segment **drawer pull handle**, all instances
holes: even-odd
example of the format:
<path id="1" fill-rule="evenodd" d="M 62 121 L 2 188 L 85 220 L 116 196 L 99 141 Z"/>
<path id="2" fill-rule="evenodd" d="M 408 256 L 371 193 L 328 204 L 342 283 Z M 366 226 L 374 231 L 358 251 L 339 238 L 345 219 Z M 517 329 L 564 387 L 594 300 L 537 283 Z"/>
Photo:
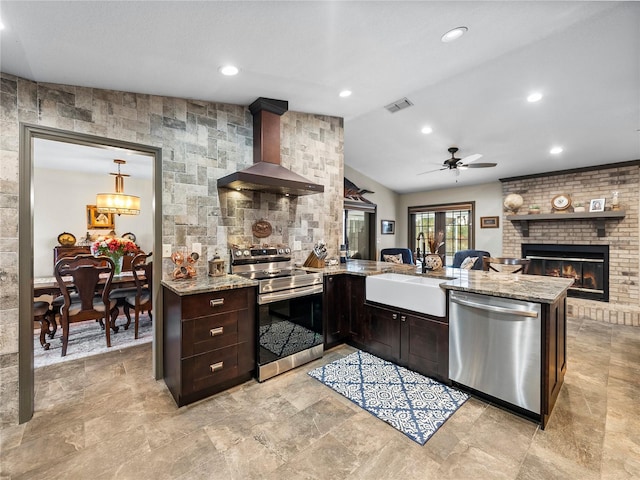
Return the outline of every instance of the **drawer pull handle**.
<path id="1" fill-rule="evenodd" d="M 211 373 L 213 373 L 219 370 L 223 369 L 223 362 L 218 362 L 218 363 L 210 365 L 210 369 Z"/>
<path id="2" fill-rule="evenodd" d="M 219 299 L 214 299 L 210 300 L 210 306 L 213 307 L 220 306 L 224 304 L 224 298 L 217 298 Z"/>
<path id="3" fill-rule="evenodd" d="M 210 336 L 215 337 L 213 336 L 222 335 L 224 332 L 224 327 L 221 326 L 216 328 L 210 329 Z"/>
<path id="4" fill-rule="evenodd" d="M 401 317 L 401 321 L 404 322 L 406 321 L 406 316 L 402 315 Z"/>
<path id="5" fill-rule="evenodd" d="M 393 313 L 395 314 L 392 314 L 392 319 L 395 320 L 397 319 L 397 314 Z"/>

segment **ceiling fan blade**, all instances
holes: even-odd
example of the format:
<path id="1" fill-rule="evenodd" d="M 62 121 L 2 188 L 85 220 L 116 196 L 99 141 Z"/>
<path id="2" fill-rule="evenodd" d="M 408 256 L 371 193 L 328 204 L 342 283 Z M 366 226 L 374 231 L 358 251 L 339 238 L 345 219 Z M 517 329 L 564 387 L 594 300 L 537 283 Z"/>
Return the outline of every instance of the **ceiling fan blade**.
<path id="1" fill-rule="evenodd" d="M 484 155 L 481 154 L 472 154 L 461 159 L 460 162 L 466 165 L 479 159 Z"/>
<path id="2" fill-rule="evenodd" d="M 432 172 L 440 171 L 448 169 L 448 167 L 442 167 L 444 168 L 440 168 L 433 170 L 427 171 L 419 173 L 416 175 L 421 175 L 429 173 L 434 173 Z"/>
<path id="3" fill-rule="evenodd" d="M 497 166 L 497 163 L 473 163 L 471 164 L 461 165 L 461 167 L 472 168 L 484 168 L 493 167 Z"/>

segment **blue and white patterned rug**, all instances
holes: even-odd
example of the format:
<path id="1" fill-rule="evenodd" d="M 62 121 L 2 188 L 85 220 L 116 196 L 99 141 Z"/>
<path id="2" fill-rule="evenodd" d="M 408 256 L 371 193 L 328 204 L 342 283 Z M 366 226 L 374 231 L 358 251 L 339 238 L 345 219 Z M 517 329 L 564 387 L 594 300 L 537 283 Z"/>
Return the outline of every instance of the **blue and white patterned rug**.
<path id="1" fill-rule="evenodd" d="M 469 398 L 467 394 L 412 371 L 362 351 L 358 351 L 346 357 L 310 371 L 309 375 L 318 380 L 400 431 L 419 444 L 424 445 L 433 433 Z"/>

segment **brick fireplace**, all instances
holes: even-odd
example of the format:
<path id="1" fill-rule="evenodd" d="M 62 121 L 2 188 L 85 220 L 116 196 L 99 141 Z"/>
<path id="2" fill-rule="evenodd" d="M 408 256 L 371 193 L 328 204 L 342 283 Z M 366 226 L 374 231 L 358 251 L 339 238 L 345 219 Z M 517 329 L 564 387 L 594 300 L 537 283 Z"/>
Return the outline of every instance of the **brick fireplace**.
<path id="1" fill-rule="evenodd" d="M 572 279 L 575 283 L 568 289 L 568 296 L 573 297 L 607 302 L 609 298 L 609 247 L 608 245 L 534 244 L 522 243 L 522 257 L 531 260 L 527 274 L 568 278 Z"/>
<path id="2" fill-rule="evenodd" d="M 503 197 L 511 193 L 521 194 L 525 202 L 518 215 L 526 214 L 528 205 L 540 205 L 542 214 L 552 214 L 551 198 L 562 193 L 570 195 L 573 204 L 581 202 L 588 206 L 591 199 L 605 198 L 605 209 L 609 210 L 613 191 L 619 192 L 620 210 L 625 213 L 623 218 L 611 218 L 604 220 L 604 236 L 598 236 L 598 226 L 594 219 L 563 217 L 563 213 L 555 213 L 550 220 L 537 220 L 535 215 L 528 216 L 527 229 L 523 229 L 523 223 L 506 219 L 508 212 L 504 212 L 503 231 L 503 256 L 522 257 L 530 244 L 539 247 L 533 256 L 544 257 L 564 256 L 568 258 L 567 253 L 574 250 L 579 254 L 581 245 L 584 260 L 593 260 L 590 250 L 606 252 L 608 264 L 598 263 L 602 268 L 601 285 L 591 284 L 600 272 L 595 261 L 580 264 L 551 259 L 532 263 L 532 268 L 546 268 L 550 275 L 578 276 L 577 268 L 589 272 L 586 281 L 582 272 L 580 279 L 581 285 L 568 295 L 568 315 L 576 317 L 583 317 L 610 323 L 640 326 L 640 228 L 639 223 L 640 191 L 640 161 L 635 161 L 576 170 L 502 179 Z"/>

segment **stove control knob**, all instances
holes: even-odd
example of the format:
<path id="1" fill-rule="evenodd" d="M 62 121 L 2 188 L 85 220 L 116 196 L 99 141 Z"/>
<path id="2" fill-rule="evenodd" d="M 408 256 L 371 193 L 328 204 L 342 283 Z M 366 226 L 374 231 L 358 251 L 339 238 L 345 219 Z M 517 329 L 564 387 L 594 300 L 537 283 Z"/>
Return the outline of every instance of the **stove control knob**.
<path id="1" fill-rule="evenodd" d="M 278 248 L 278 254 L 282 254 L 284 253 L 284 249 L 280 248 L 279 250 Z"/>
<path id="2" fill-rule="evenodd" d="M 286 254 L 290 254 L 291 251 L 290 248 L 285 248 L 285 252 Z"/>
<path id="3" fill-rule="evenodd" d="M 235 256 L 239 257 L 242 256 L 242 251 L 238 250 L 235 251 Z"/>
<path id="4" fill-rule="evenodd" d="M 249 256 L 250 254 L 249 250 L 244 250 L 243 253 L 244 256 Z"/>

